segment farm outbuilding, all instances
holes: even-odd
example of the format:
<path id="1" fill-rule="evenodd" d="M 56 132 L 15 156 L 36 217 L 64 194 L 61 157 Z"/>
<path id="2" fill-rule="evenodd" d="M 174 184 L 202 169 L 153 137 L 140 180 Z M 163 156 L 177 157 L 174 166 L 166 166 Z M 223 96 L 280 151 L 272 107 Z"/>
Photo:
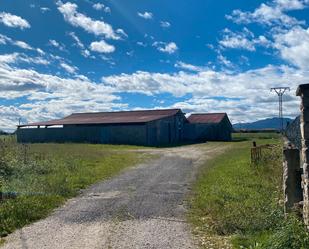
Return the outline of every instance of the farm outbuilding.
<path id="1" fill-rule="evenodd" d="M 232 125 L 226 113 L 204 113 L 200 114 L 193 114 L 188 117 L 188 123 L 185 124 L 185 132 L 184 136 L 185 140 L 194 142 L 217 141 L 231 141 L 232 137 L 231 135 L 233 130 Z"/>
<path id="2" fill-rule="evenodd" d="M 143 145 L 154 146 L 179 143 L 183 140 L 184 125 L 186 118 L 180 109 L 168 109 L 164 110 L 153 110 L 131 111 L 110 112 L 88 113 L 76 113 L 61 119 L 44 122 L 32 123 L 18 126 L 17 133 L 18 142 L 26 143 L 59 142 L 84 142 L 110 144 L 122 144 Z"/>

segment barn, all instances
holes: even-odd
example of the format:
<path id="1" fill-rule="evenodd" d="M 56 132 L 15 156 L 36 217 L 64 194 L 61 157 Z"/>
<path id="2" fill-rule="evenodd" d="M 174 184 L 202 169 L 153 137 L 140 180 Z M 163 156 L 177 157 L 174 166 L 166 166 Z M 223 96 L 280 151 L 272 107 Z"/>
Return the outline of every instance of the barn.
<path id="1" fill-rule="evenodd" d="M 67 142 L 83 142 L 109 144 L 126 144 L 139 145 L 156 146 L 179 143 L 183 141 L 184 125 L 187 121 L 183 112 L 179 109 L 167 109 L 163 110 L 151 110 L 131 111 L 109 112 L 87 113 L 75 113 L 62 119 L 19 125 L 17 131 L 17 138 L 18 142 L 26 143 Z"/>
<path id="2" fill-rule="evenodd" d="M 185 130 L 184 139 L 188 141 L 194 142 L 217 141 L 231 141 L 232 137 L 231 135 L 233 130 L 232 125 L 226 113 L 204 113 L 200 114 L 193 114 L 188 117 L 188 123 L 185 124 Z"/>

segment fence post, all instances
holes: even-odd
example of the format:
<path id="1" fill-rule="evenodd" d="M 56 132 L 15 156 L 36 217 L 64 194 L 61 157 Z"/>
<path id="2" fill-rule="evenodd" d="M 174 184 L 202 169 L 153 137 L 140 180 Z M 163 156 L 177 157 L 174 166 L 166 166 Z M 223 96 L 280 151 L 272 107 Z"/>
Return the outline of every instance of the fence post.
<path id="1" fill-rule="evenodd" d="M 303 189 L 303 216 L 305 225 L 309 228 L 309 84 L 303 84 L 298 87 L 297 92 L 297 96 L 301 96 L 301 110 L 300 123 L 302 144 L 301 157 L 301 161 L 303 169 L 302 181 Z"/>

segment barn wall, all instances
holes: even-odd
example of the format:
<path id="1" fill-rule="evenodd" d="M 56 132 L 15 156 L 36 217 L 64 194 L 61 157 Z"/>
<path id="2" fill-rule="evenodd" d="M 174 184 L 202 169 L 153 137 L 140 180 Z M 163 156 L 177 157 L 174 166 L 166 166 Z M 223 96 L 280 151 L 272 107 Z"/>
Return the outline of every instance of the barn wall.
<path id="1" fill-rule="evenodd" d="M 191 123 L 185 125 L 185 140 L 193 142 L 203 142 L 217 140 L 217 129 L 218 131 L 217 125 L 209 124 Z"/>
<path id="2" fill-rule="evenodd" d="M 17 136 L 18 142 L 29 143 L 62 142 L 84 142 L 110 144 L 128 144 L 141 145 L 158 146 L 179 143 L 183 141 L 184 135 L 183 137 L 184 125 L 186 119 L 183 113 L 181 112 L 173 116 L 143 124 L 124 124 L 102 125 L 66 125 L 62 128 L 26 128 L 17 130 Z"/>
<path id="3" fill-rule="evenodd" d="M 97 126 L 66 126 L 62 128 L 40 128 L 18 129 L 17 132 L 17 138 L 18 142 L 27 143 L 34 143 L 57 142 L 63 143 L 64 142 L 88 142 L 92 143 L 115 144 L 126 144 L 143 145 L 147 145 L 146 126 L 147 125 L 141 124 L 137 125 L 119 125 Z"/>
<path id="4" fill-rule="evenodd" d="M 231 139 L 232 128 L 228 119 L 224 119 L 221 123 L 217 124 L 190 123 L 186 124 L 185 123 L 185 128 L 184 137 L 185 141 L 196 142 L 217 141 L 231 141 L 232 137 Z"/>
<path id="5" fill-rule="evenodd" d="M 164 145 L 180 143 L 183 141 L 184 125 L 186 121 L 186 120 L 185 116 L 181 113 L 177 114 L 177 115 L 159 120 L 153 121 L 148 123 L 147 127 L 148 141 L 148 145 L 156 146 L 160 145 Z"/>

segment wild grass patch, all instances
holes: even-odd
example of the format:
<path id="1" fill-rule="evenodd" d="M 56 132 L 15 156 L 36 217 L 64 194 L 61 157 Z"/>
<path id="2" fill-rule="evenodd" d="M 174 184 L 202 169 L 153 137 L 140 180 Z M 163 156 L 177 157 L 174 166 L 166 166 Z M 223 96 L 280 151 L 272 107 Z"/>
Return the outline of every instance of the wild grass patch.
<path id="1" fill-rule="evenodd" d="M 27 224 L 44 217 L 52 210 L 56 207 L 62 204 L 65 200 L 78 194 L 81 190 L 94 183 L 112 176 L 118 173 L 125 168 L 136 164 L 142 160 L 146 156 L 130 150 L 131 146 L 88 145 L 90 144 L 40 144 L 24 145 L 18 144 L 12 139 L 0 140 L 0 185 L 1 189 L 5 195 L 10 197 L 0 203 L 0 238 Z"/>
<path id="2" fill-rule="evenodd" d="M 271 150 L 267 151 L 268 155 L 257 165 L 251 165 L 250 160 L 250 149 L 253 139 L 259 144 L 265 144 L 272 143 L 280 145 L 280 139 L 276 136 L 272 137 L 267 134 L 267 139 L 256 134 L 253 138 L 248 134 L 241 134 L 236 137 L 240 136 L 244 138 L 241 142 L 235 142 L 227 152 L 207 163 L 201 172 L 193 191 L 193 197 L 191 201 L 192 206 L 190 218 L 194 225 L 198 234 L 202 239 L 205 248 L 209 248 L 210 243 L 215 248 L 291 248 L 295 249 L 308 247 L 284 247 L 283 234 L 290 234 L 291 243 L 301 245 L 304 241 L 300 242 L 290 231 L 293 226 L 303 233 L 305 231 L 301 222 L 297 223 L 295 218 L 284 219 L 283 209 L 282 176 L 282 150 L 280 146 L 275 147 Z M 231 243 L 222 246 L 222 242 L 228 239 Z M 278 243 L 281 247 L 275 247 Z"/>

